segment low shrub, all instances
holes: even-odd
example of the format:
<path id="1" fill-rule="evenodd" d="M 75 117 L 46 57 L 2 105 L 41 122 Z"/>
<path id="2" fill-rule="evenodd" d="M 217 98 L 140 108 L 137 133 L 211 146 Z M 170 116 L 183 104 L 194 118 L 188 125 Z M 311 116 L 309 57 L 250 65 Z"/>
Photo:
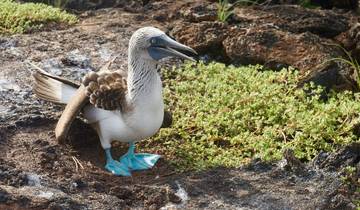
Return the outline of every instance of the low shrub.
<path id="1" fill-rule="evenodd" d="M 70 25 L 76 23 L 77 19 L 75 15 L 69 14 L 57 8 L 52 7 L 44 4 L 38 3 L 23 3 L 23 4 L 15 2 L 12 0 L 0 0 L 0 34 L 5 34 L 24 33 L 35 29 L 39 29 L 51 23 L 60 24 L 66 24 Z"/>
<path id="2" fill-rule="evenodd" d="M 332 151 L 341 146 L 359 140 L 355 128 L 360 124 L 360 94 L 348 92 L 339 93 L 331 92 L 326 102 L 320 99 L 321 88 L 310 85 L 304 89 L 296 88 L 299 77 L 298 72 L 291 69 L 285 69 L 279 72 L 267 71 L 260 71 L 261 66 L 236 67 L 215 63 L 208 65 L 201 64 L 195 65 L 188 64 L 183 68 L 162 71 L 165 83 L 164 96 L 167 105 L 173 112 L 174 123 L 171 128 L 161 129 L 158 135 L 142 143 L 146 150 L 161 153 L 181 170 L 200 169 L 217 166 L 237 167 L 255 157 L 265 160 L 275 160 L 280 159 L 285 148 L 293 149 L 297 157 L 303 160 L 310 160 L 320 151 Z"/>

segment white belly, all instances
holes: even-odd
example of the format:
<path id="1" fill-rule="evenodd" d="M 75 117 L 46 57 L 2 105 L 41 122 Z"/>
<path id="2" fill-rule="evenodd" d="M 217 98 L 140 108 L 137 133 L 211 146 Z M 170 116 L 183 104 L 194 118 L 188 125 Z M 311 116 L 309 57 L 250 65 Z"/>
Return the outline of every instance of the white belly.
<path id="1" fill-rule="evenodd" d="M 137 107 L 135 111 L 130 115 L 126 118 L 127 125 L 133 130 L 134 134 L 134 139 L 130 140 L 131 141 L 138 141 L 152 136 L 158 131 L 161 126 L 163 120 L 164 110 L 164 106 L 161 100 L 161 103 L 157 104 L 157 106 L 143 106 Z"/>
<path id="2" fill-rule="evenodd" d="M 148 112 L 134 114 L 127 117 L 123 117 L 118 113 L 115 115 L 99 122 L 100 129 L 103 136 L 110 139 L 112 141 L 131 142 L 135 142 L 152 136 L 158 131 L 161 126 L 163 119 L 163 109 L 152 113 Z"/>

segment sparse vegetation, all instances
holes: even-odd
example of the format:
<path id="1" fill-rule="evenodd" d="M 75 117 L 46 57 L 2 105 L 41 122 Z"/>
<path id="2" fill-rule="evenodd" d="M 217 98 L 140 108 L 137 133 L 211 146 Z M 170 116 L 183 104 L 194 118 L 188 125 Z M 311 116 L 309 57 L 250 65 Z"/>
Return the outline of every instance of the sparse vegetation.
<path id="1" fill-rule="evenodd" d="M 328 101 L 320 101 L 321 88 L 311 85 L 303 90 L 296 87 L 299 76 L 297 72 L 291 69 L 278 72 L 268 71 L 259 71 L 260 66 L 253 66 L 237 68 L 216 63 L 208 65 L 200 64 L 196 66 L 188 65 L 181 69 L 166 71 L 164 75 L 166 84 L 164 92 L 168 106 L 173 110 L 174 123 L 170 129 L 162 129 L 157 136 L 143 143 L 152 151 L 162 153 L 180 169 L 202 169 L 217 166 L 237 167 L 254 157 L 258 157 L 264 160 L 273 160 L 280 159 L 285 148 L 293 149 L 297 157 L 303 160 L 310 160 L 320 151 L 332 151 L 341 146 L 355 141 L 359 141 L 359 137 L 354 134 L 353 128 L 360 123 L 360 94 L 347 92 L 339 93 L 330 93 Z M 309 91 L 313 92 L 309 97 Z"/>
<path id="2" fill-rule="evenodd" d="M 343 170 L 341 178 L 344 184 L 347 186 L 348 190 L 353 191 L 353 196 L 354 200 L 353 201 L 357 208 L 358 210 L 360 207 L 360 179 L 358 175 L 360 173 L 356 170 L 358 170 L 356 167 L 348 166 Z"/>
<path id="3" fill-rule="evenodd" d="M 54 6 L 55 7 L 61 8 L 65 8 L 68 3 L 72 1 L 70 0 L 25 0 L 23 1 L 27 2 L 42 3 Z"/>
<path id="4" fill-rule="evenodd" d="M 218 5 L 218 9 L 217 13 L 218 19 L 220 22 L 226 22 L 230 16 L 234 14 L 234 6 L 235 6 L 239 4 L 245 4 L 250 5 L 257 4 L 257 1 L 259 0 L 239 0 L 232 4 L 230 4 L 228 0 L 219 0 Z"/>
<path id="5" fill-rule="evenodd" d="M 301 5 L 303 7 L 313 9 L 318 7 L 317 5 L 313 4 L 314 3 L 310 0 L 299 0 L 299 5 Z"/>
<path id="6" fill-rule="evenodd" d="M 357 181 L 356 172 L 356 167 L 347 166 L 344 170 L 343 173 L 345 174 L 341 177 L 343 182 L 348 185 L 352 185 L 353 183 L 357 183 L 358 179 Z"/>
<path id="7" fill-rule="evenodd" d="M 218 5 L 218 9 L 217 13 L 218 17 L 218 20 L 222 22 L 226 22 L 229 17 L 234 13 L 233 10 L 232 5 L 229 4 L 228 0 L 219 0 Z"/>
<path id="8" fill-rule="evenodd" d="M 5 34 L 24 33 L 35 29 L 39 29 L 43 27 L 47 24 L 53 23 L 60 24 L 74 24 L 77 20 L 76 16 L 67 13 L 57 8 L 52 7 L 44 4 L 38 3 L 27 3 L 21 4 L 16 2 L 12 0 L 0 0 L 0 34 Z"/>

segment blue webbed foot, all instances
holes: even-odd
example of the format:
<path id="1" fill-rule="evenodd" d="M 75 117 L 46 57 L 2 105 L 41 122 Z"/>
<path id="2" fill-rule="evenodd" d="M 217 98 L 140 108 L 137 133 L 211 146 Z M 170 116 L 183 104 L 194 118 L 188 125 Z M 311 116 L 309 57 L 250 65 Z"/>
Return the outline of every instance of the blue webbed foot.
<path id="1" fill-rule="evenodd" d="M 105 150 L 106 154 L 106 159 L 107 157 L 105 168 L 112 173 L 119 176 L 131 176 L 131 174 L 128 167 L 127 166 L 123 164 L 118 161 L 114 160 L 113 159 L 110 152 L 110 149 L 107 149 Z"/>
<path id="2" fill-rule="evenodd" d="M 115 175 L 122 176 L 131 176 L 131 174 L 128 168 L 123 164 L 117 161 L 113 160 L 108 162 L 107 163 L 105 166 L 106 169 Z"/>
<path id="3" fill-rule="evenodd" d="M 120 162 L 128 167 L 132 170 L 143 170 L 152 168 L 160 157 L 160 155 L 143 153 L 136 153 L 138 154 L 129 155 L 127 154 L 121 157 Z"/>
<path id="4" fill-rule="evenodd" d="M 152 168 L 161 156 L 160 155 L 144 153 L 134 153 L 135 146 L 132 142 L 130 145 L 129 151 L 124 155 L 120 158 L 120 162 L 132 170 L 143 170 Z"/>

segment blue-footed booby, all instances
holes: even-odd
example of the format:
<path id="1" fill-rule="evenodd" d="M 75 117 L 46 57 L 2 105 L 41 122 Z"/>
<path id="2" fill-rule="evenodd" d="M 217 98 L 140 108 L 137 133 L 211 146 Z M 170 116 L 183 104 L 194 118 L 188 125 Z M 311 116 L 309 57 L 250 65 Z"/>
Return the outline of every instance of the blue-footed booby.
<path id="1" fill-rule="evenodd" d="M 162 90 L 162 84 L 158 69 L 159 60 L 168 57 L 177 57 L 194 61 L 195 60 L 182 52 L 196 53 L 193 49 L 177 42 L 155 27 L 145 27 L 139 29 L 131 36 L 128 49 L 128 67 L 127 78 L 118 72 L 110 72 L 107 67 L 97 72 L 91 72 L 85 76 L 80 86 L 69 80 L 38 70 L 34 75 L 35 81 L 34 92 L 42 99 L 56 103 L 67 104 L 59 120 L 55 130 L 56 139 L 61 142 L 65 140 L 69 129 L 76 116 L 81 112 L 86 120 L 97 132 L 106 155 L 106 169 L 116 175 L 125 176 L 130 176 L 132 170 L 141 170 L 151 168 L 156 163 L 160 156 L 155 154 L 135 153 L 135 143 L 146 138 L 153 136 L 159 129 L 163 121 L 164 109 Z M 111 152 L 111 141 L 129 142 L 130 146 L 128 152 L 121 157 L 118 161 L 113 159 Z"/>

